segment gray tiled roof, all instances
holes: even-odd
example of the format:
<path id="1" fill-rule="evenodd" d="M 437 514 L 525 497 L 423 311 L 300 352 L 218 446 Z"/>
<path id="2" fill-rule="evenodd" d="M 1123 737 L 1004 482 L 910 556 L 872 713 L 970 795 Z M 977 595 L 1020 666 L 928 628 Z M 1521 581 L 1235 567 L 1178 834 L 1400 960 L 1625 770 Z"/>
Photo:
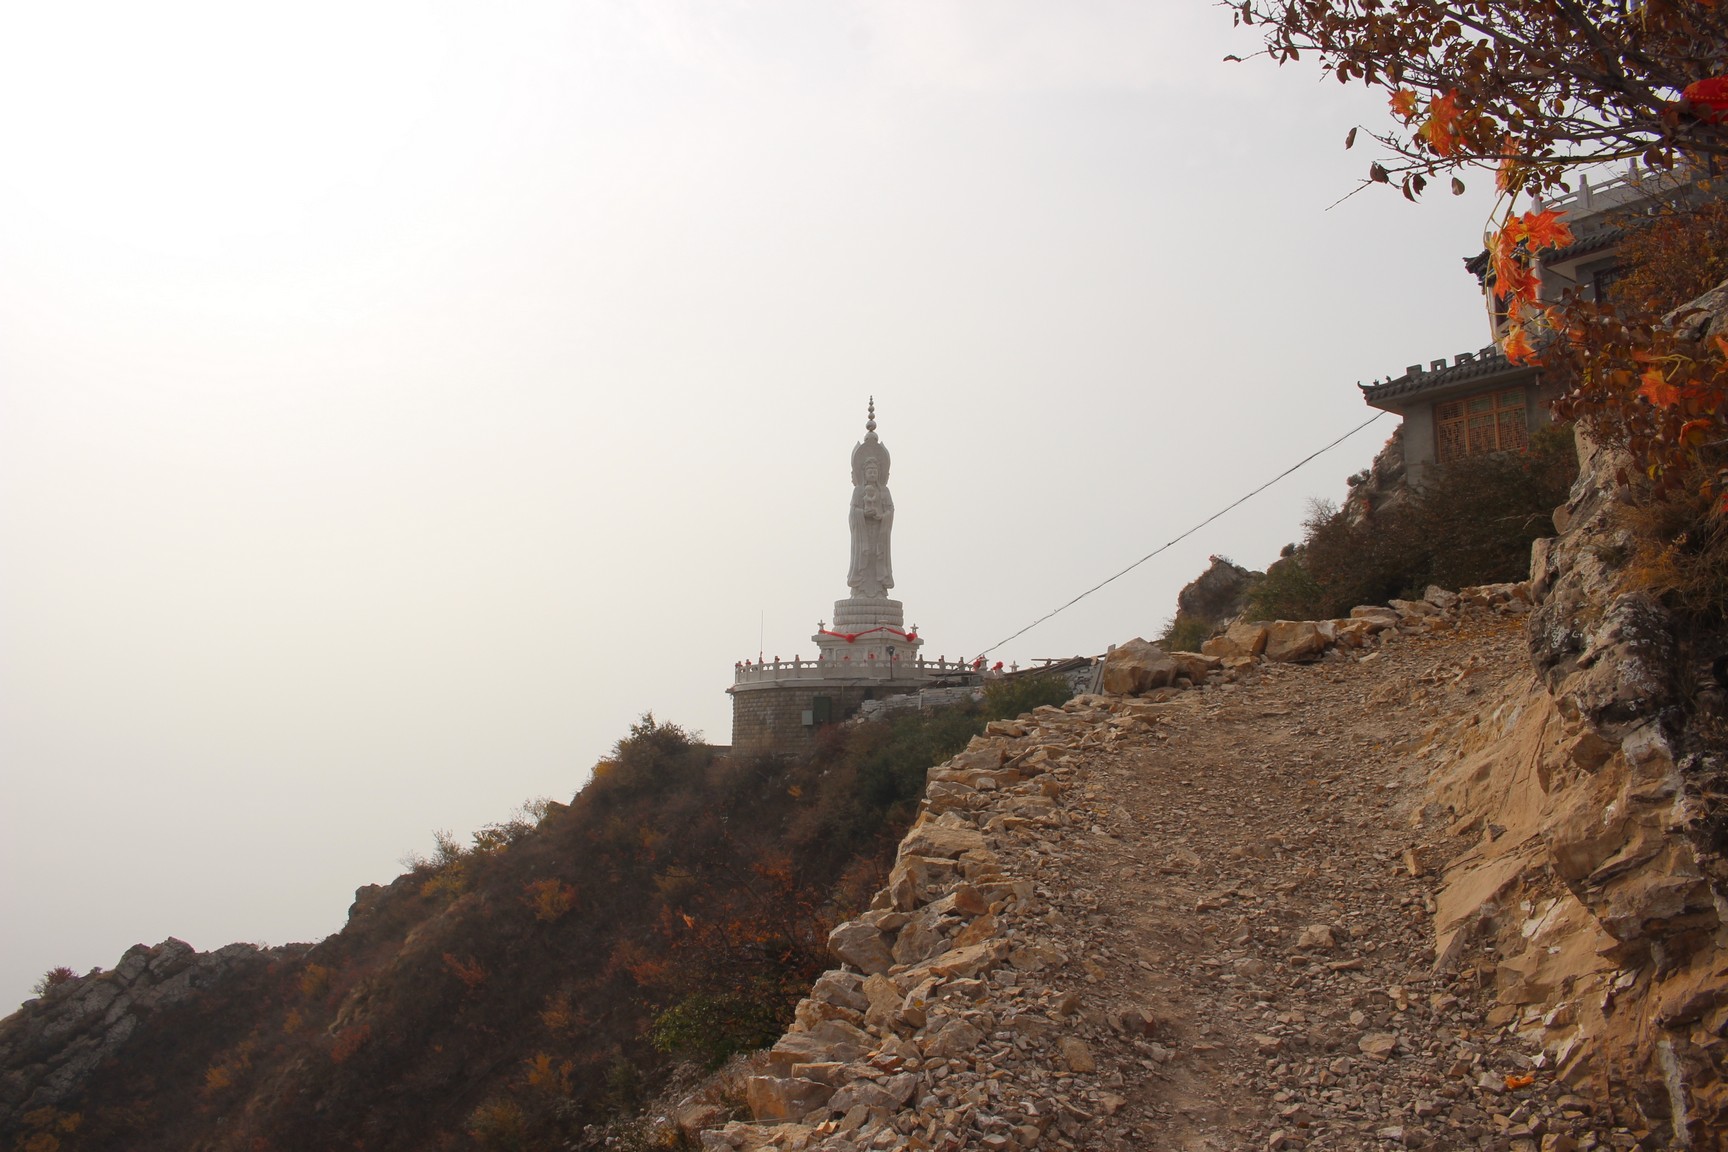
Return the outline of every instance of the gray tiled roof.
<path id="1" fill-rule="evenodd" d="M 1547 265 L 1609 249 L 1624 239 L 1628 230 L 1624 226 L 1606 226 L 1592 233 L 1581 237 L 1565 247 L 1541 253 L 1541 262 Z"/>
<path id="2" fill-rule="evenodd" d="M 1444 359 L 1433 362 L 1427 369 L 1413 365 L 1404 375 L 1368 385 L 1358 385 L 1366 402 L 1372 406 L 1379 406 L 1385 402 L 1455 384 L 1479 380 L 1532 370 L 1522 366 L 1513 366 L 1497 348 L 1491 346 L 1474 353 L 1462 353 L 1455 357 L 1449 366 Z"/>
<path id="3" fill-rule="evenodd" d="M 1625 226 L 1613 225 L 1603 227 L 1562 248 L 1542 252 L 1540 258 L 1541 264 L 1548 265 L 1606 250 L 1613 247 L 1625 238 L 1628 230 Z M 1485 281 L 1490 266 L 1490 253 L 1485 249 L 1476 255 L 1462 259 L 1466 271 L 1475 276 L 1479 283 Z"/>

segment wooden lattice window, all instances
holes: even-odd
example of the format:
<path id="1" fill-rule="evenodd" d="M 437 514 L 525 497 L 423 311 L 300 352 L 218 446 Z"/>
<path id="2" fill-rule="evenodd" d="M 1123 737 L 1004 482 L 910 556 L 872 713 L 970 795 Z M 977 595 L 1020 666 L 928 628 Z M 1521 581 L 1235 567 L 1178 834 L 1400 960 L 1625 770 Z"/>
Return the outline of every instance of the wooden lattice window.
<path id="1" fill-rule="evenodd" d="M 1613 266 L 1597 270 L 1591 275 L 1592 293 L 1592 300 L 1599 302 L 1610 300 L 1614 284 L 1624 276 L 1624 270 L 1617 266 Z"/>
<path id="2" fill-rule="evenodd" d="M 1528 446 L 1528 422 L 1524 389 L 1520 388 L 1482 394 L 1435 405 L 1437 460 L 1442 464 L 1465 457 L 1495 452 L 1522 451 Z"/>

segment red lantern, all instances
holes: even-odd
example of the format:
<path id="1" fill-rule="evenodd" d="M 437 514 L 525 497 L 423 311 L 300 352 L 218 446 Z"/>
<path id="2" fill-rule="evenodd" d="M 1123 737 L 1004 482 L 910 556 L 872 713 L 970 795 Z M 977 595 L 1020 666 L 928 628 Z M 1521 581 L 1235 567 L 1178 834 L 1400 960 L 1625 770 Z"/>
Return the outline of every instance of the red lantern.
<path id="1" fill-rule="evenodd" d="M 1697 118 L 1708 123 L 1716 124 L 1728 122 L 1728 76 L 1716 76 L 1693 82 L 1682 91 L 1682 99 Z"/>

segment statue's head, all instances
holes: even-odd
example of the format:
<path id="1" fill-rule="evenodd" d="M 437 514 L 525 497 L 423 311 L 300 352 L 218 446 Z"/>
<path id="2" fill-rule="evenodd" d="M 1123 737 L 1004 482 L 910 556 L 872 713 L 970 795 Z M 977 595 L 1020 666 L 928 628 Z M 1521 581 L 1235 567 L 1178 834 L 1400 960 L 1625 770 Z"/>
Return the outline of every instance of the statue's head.
<path id="1" fill-rule="evenodd" d="M 886 484 L 890 463 L 888 451 L 879 441 L 866 440 L 855 447 L 851 463 L 852 482 L 855 486 L 866 483 Z"/>
<path id="2" fill-rule="evenodd" d="M 854 486 L 866 483 L 887 484 L 890 458 L 886 448 L 877 437 L 872 396 L 869 407 L 869 417 L 866 423 L 866 435 L 863 441 L 856 445 L 851 457 L 851 475 Z"/>

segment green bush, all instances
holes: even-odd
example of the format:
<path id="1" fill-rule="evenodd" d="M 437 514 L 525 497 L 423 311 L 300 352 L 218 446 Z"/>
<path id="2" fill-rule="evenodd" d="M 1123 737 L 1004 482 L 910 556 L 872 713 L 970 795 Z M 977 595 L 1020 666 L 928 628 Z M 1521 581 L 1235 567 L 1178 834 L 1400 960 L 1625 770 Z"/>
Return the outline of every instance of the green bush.
<path id="1" fill-rule="evenodd" d="M 1255 586 L 1249 597 L 1247 611 L 1251 619 L 1302 619 L 1319 618 L 1332 615 L 1320 607 L 1326 600 L 1326 593 L 1304 565 L 1301 552 L 1296 552 L 1269 565 L 1264 576 Z M 1310 543 L 1320 534 L 1315 531 L 1315 516 L 1337 517 L 1336 509 L 1317 509 L 1311 515 L 1308 527 Z"/>
<path id="2" fill-rule="evenodd" d="M 1067 678 L 1057 673 L 1040 673 L 993 682 L 985 688 L 984 713 L 987 719 L 1010 719 L 1046 705 L 1059 706 L 1074 696 Z"/>
<path id="3" fill-rule="evenodd" d="M 794 769 L 804 788 L 805 802 L 789 829 L 788 844 L 800 858 L 837 872 L 850 857 L 867 856 L 893 860 L 893 847 L 909 826 L 925 788 L 928 769 L 962 750 L 991 717 L 976 706 L 962 705 L 929 711 L 898 713 L 876 722 L 853 726 L 836 726 L 823 733 L 815 750 Z"/>
<path id="4" fill-rule="evenodd" d="M 1305 523 L 1303 544 L 1271 566 L 1249 596 L 1249 614 L 1256 619 L 1317 619 L 1343 616 L 1353 606 L 1421 596 L 1431 583 L 1450 588 L 1523 579 L 1527 575 L 1531 542 L 1553 533 L 1552 510 L 1564 502 L 1578 468 L 1570 427 L 1549 427 L 1534 433 L 1528 453 L 1470 458 L 1437 471 L 1432 480 L 1403 503 L 1384 508 L 1378 516 L 1354 518 L 1330 504 L 1315 503 Z"/>
<path id="5" fill-rule="evenodd" d="M 656 1016 L 650 1032 L 650 1039 L 658 1051 L 679 1058 L 693 1060 L 712 1071 L 736 1053 L 768 1047 L 778 1039 L 784 1027 L 783 1007 L 773 989 L 767 989 L 762 996 L 726 995 L 692 995 Z"/>
<path id="6" fill-rule="evenodd" d="M 1198 651 L 1201 645 L 1212 636 L 1214 629 L 1210 621 L 1178 610 L 1166 626 L 1158 641 L 1160 647 L 1167 651 L 1180 651 L 1191 652 Z"/>
<path id="7" fill-rule="evenodd" d="M 528 1117 L 516 1102 L 507 1098 L 496 1098 L 487 1101 L 475 1109 L 468 1119 L 468 1131 L 477 1146 L 487 1152 L 525 1152 L 529 1146 L 530 1128 Z"/>

